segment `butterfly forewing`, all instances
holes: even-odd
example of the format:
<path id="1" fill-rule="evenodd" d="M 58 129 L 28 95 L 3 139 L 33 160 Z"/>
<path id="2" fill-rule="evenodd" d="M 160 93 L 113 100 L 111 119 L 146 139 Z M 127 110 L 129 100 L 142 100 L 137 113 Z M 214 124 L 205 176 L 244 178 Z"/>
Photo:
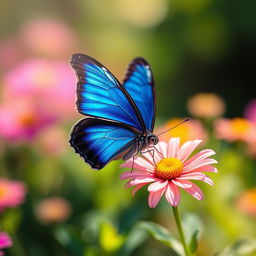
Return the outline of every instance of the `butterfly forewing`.
<path id="1" fill-rule="evenodd" d="M 139 111 L 147 130 L 149 131 L 153 131 L 155 118 L 155 89 L 153 77 L 152 72 L 150 66 L 147 61 L 142 58 L 136 58 L 129 66 L 123 86 L 129 94 L 135 103 Z"/>

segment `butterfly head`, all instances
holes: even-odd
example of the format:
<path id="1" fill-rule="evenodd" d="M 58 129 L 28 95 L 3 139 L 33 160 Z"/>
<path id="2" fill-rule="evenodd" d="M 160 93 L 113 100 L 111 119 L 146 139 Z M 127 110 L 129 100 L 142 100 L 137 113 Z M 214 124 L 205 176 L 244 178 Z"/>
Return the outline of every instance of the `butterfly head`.
<path id="1" fill-rule="evenodd" d="M 147 139 L 148 145 L 156 145 L 159 141 L 158 137 L 154 134 L 151 133 L 147 135 Z"/>

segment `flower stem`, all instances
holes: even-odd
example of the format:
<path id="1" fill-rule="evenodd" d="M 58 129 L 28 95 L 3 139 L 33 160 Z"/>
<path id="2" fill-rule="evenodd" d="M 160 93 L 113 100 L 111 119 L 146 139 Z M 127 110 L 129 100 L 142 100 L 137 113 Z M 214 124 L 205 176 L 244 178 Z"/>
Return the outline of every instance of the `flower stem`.
<path id="1" fill-rule="evenodd" d="M 177 227 L 181 241 L 184 249 L 185 253 L 186 256 L 190 256 L 190 251 L 188 247 L 187 246 L 185 239 L 184 233 L 182 227 L 180 216 L 179 212 L 178 207 L 173 207 L 173 211 Z"/>

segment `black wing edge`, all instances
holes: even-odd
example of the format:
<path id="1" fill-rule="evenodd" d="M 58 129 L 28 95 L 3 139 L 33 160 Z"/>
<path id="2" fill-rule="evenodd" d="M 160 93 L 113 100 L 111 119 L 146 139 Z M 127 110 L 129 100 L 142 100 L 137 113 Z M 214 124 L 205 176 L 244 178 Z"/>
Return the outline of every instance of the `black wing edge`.
<path id="1" fill-rule="evenodd" d="M 79 71 L 82 69 L 79 69 L 79 65 L 82 65 L 84 63 L 90 63 L 95 64 L 101 68 L 108 70 L 115 79 L 121 88 L 121 85 L 118 79 L 103 65 L 95 59 L 87 55 L 79 53 L 78 53 L 71 55 L 71 59 L 70 61 L 71 65 L 76 72 L 78 79 L 79 80 L 84 78 L 79 75 Z"/>
<path id="2" fill-rule="evenodd" d="M 153 126 L 154 128 L 156 113 L 156 92 L 154 78 L 151 66 L 150 65 L 144 58 L 140 57 L 135 57 L 131 63 L 130 63 L 126 72 L 125 78 L 123 82 L 123 84 L 128 81 L 128 80 L 132 74 L 135 70 L 136 65 L 142 64 L 149 67 L 149 68 L 151 72 L 151 80 L 150 84 L 152 88 L 154 101 L 153 103 L 154 105 L 154 111 Z"/>
<path id="3" fill-rule="evenodd" d="M 87 118 L 81 119 L 72 127 L 70 134 L 70 138 L 69 143 L 74 149 L 75 153 L 79 154 L 80 157 L 84 159 L 84 161 L 90 165 L 92 169 L 97 170 L 99 170 L 103 168 L 118 155 L 124 151 L 132 145 L 136 140 L 136 138 L 128 144 L 123 147 L 118 151 L 116 153 L 106 164 L 102 165 L 96 164 L 92 161 L 82 152 L 77 145 L 76 145 L 74 136 L 73 136 L 75 133 L 79 135 L 80 134 L 81 135 L 80 127 L 83 120 L 85 123 L 86 121 L 91 122 L 95 122 L 95 124 L 99 123 L 99 122 L 103 123 L 112 124 L 118 125 L 122 127 L 130 130 L 136 134 L 137 133 L 138 135 L 138 131 L 136 128 L 117 122 L 107 120 L 99 118 L 85 117 Z"/>

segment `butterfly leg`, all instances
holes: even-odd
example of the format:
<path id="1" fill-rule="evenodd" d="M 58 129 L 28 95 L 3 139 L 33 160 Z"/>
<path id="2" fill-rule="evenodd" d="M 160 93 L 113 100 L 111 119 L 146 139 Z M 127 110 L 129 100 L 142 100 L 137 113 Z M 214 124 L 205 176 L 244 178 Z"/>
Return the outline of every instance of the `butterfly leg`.
<path id="1" fill-rule="evenodd" d="M 152 152 L 152 156 L 151 154 L 154 164 L 156 165 L 156 163 L 154 157 L 154 149 L 150 149 L 145 151 L 140 151 L 141 154 L 150 153 Z"/>
<path id="2" fill-rule="evenodd" d="M 161 158 L 164 158 L 162 152 L 161 152 L 154 146 L 153 146 L 156 151 L 163 157 Z"/>

